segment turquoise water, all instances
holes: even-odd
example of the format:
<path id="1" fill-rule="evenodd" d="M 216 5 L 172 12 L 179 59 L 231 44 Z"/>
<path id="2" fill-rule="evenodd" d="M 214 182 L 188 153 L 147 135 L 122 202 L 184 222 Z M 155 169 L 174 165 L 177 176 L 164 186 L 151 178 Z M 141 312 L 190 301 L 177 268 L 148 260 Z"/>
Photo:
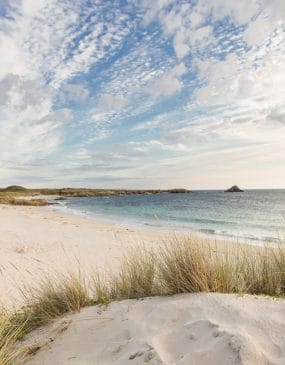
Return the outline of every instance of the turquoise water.
<path id="1" fill-rule="evenodd" d="M 170 230 L 184 230 L 190 232 L 197 232 L 229 237 L 236 237 L 255 240 L 277 240 L 285 238 L 285 190 L 249 190 L 243 193 L 225 193 L 221 191 L 195 191 L 190 194 L 131 195 L 125 196 L 78 198 L 69 198 L 61 203 L 60 209 L 64 209 L 77 214 L 86 214 L 90 216 L 109 220 L 124 224 L 141 225 Z"/>

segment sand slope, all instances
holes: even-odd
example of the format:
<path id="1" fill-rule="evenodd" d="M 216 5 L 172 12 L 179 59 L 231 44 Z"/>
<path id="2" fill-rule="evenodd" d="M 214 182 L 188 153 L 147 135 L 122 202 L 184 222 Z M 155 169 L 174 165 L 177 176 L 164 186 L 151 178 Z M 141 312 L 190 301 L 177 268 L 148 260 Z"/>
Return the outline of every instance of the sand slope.
<path id="1" fill-rule="evenodd" d="M 56 322 L 50 329 L 37 331 L 34 336 L 40 342 L 44 343 L 44 338 L 48 344 L 41 349 L 34 357 L 27 362 L 28 365 L 122 365 L 157 364 L 178 365 L 231 365 L 246 364 L 251 365 L 285 364 L 285 301 L 262 297 L 228 295 L 218 294 L 189 294 L 171 297 L 147 299 L 138 301 L 134 300 L 113 303 L 105 310 L 101 310 L 97 307 L 90 307 L 75 315 L 71 315 Z M 60 325 L 71 322 L 65 331 L 52 338 L 54 327 Z"/>
<path id="2" fill-rule="evenodd" d="M 53 211 L 49 208 L 0 205 L 0 302 L 6 306 L 19 300 L 19 288 L 23 289 L 24 285 L 30 285 L 35 286 L 38 280 L 43 276 L 43 272 L 53 273 L 58 272 L 66 273 L 69 269 L 76 270 L 79 264 L 82 270 L 90 273 L 96 267 L 102 270 L 106 267 L 111 268 L 117 264 L 123 248 L 142 243 L 146 244 L 154 244 L 161 241 L 163 234 L 138 228 L 126 227 L 78 216 L 68 215 L 58 211 Z"/>

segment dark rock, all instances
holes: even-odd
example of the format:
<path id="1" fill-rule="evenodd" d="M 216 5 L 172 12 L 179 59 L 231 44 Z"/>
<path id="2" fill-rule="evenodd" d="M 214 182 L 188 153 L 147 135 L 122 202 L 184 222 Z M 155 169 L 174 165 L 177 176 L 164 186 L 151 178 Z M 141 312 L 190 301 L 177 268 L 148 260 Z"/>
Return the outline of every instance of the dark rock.
<path id="1" fill-rule="evenodd" d="M 243 190 L 242 190 L 236 185 L 235 185 L 230 188 L 224 191 L 227 192 L 243 192 Z"/>
<path id="2" fill-rule="evenodd" d="M 175 189 L 171 189 L 167 192 L 171 193 L 175 193 L 173 194 L 178 193 L 191 193 L 191 191 L 186 189 L 181 188 L 177 188 Z"/>

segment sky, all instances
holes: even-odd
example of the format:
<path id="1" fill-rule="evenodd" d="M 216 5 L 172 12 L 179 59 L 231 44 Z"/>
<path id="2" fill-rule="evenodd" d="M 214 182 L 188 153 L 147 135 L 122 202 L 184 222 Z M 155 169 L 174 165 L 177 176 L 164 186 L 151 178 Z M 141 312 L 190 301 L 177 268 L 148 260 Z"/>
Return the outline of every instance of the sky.
<path id="1" fill-rule="evenodd" d="M 0 0 L 0 186 L 15 184 L 34 187 L 155 188 L 223 189 L 235 184 L 243 188 L 285 188 L 285 0 L 39 0 Z"/>

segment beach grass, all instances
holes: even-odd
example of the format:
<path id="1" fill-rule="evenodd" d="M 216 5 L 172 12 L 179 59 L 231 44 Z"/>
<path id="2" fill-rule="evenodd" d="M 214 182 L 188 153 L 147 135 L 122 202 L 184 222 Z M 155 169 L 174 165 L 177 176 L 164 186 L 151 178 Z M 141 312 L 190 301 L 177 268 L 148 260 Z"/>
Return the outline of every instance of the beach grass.
<path id="1" fill-rule="evenodd" d="M 144 246 L 136 246 L 123 254 L 118 270 L 114 273 L 105 273 L 105 276 L 98 272 L 93 273 L 91 283 L 92 291 L 94 295 L 95 302 L 101 304 L 108 303 L 113 300 L 120 300 L 128 298 L 141 298 L 159 294 L 159 288 L 155 287 L 157 286 L 156 273 L 157 271 L 154 252 L 148 249 Z"/>
<path id="2" fill-rule="evenodd" d="M 92 301 L 88 291 L 86 283 L 80 272 L 65 275 L 55 276 L 44 276 L 36 288 L 22 288 L 24 304 L 21 309 L 10 311 L 3 309 L 0 315 L 0 365 L 14 364 L 19 352 L 10 351 L 16 341 L 20 341 L 29 333 L 39 327 L 50 323 L 53 319 L 57 318 L 66 313 L 79 311 L 83 307 L 90 305 Z"/>
<path id="3" fill-rule="evenodd" d="M 28 333 L 39 327 L 47 324 L 64 314 L 70 312 L 78 311 L 83 307 L 97 304 L 106 305 L 114 300 L 135 299 L 159 295 L 173 295 L 183 293 L 213 292 L 278 296 L 285 297 L 285 248 L 282 242 L 275 246 L 266 245 L 262 246 L 254 246 L 238 244 L 220 244 L 207 239 L 191 237 L 175 237 L 155 248 L 140 246 L 129 249 L 122 256 L 119 268 L 114 272 L 100 272 L 96 270 L 90 276 L 88 280 L 82 275 L 80 271 L 62 276 L 45 276 L 35 288 L 22 288 L 25 306 L 18 310 L 12 311 L 3 310 L 0 316 L 0 363 L 4 365 L 16 364 L 15 359 L 18 355 L 12 350 L 15 343 L 22 340 Z"/>
<path id="4" fill-rule="evenodd" d="M 262 246 L 254 246 L 239 244 L 219 244 L 207 239 L 203 240 L 193 237 L 175 238 L 155 249 L 139 248 L 130 249 L 122 258 L 120 268 L 115 274 L 111 274 L 104 278 L 98 274 L 94 276 L 94 290 L 97 303 L 132 298 L 138 298 L 157 295 L 172 295 L 184 293 L 213 292 L 278 296 L 285 297 L 285 246 L 281 243 L 275 246 L 266 245 Z"/>

